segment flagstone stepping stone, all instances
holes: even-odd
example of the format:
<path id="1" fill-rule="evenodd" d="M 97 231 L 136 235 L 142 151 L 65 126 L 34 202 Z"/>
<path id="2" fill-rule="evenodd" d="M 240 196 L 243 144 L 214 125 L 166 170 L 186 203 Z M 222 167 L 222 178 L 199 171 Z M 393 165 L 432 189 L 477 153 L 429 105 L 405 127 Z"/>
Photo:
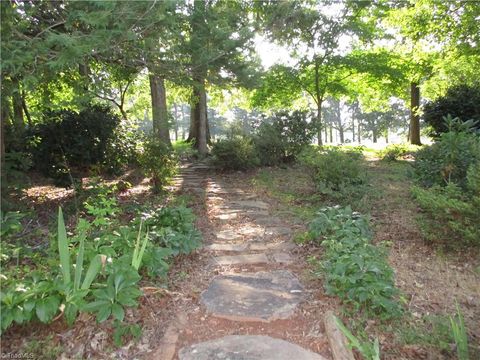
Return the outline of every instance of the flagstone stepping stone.
<path id="1" fill-rule="evenodd" d="M 257 218 L 256 223 L 259 225 L 267 226 L 271 226 L 275 224 L 283 224 L 283 221 L 280 219 L 276 217 L 263 217 L 258 219 Z"/>
<path id="2" fill-rule="evenodd" d="M 268 336 L 254 335 L 232 335 L 217 339 L 196 344 L 180 349 L 179 356 L 179 360 L 293 360 L 325 360 L 321 355 L 311 352 L 296 345 L 280 339 L 276 339 Z"/>
<path id="3" fill-rule="evenodd" d="M 237 213 L 228 213 L 226 214 L 216 215 L 213 217 L 219 220 L 229 220 L 236 219 L 238 215 Z"/>
<path id="4" fill-rule="evenodd" d="M 243 238 L 242 234 L 239 234 L 238 232 L 230 230 L 225 230 L 218 232 L 216 235 L 217 239 L 221 240 L 225 240 L 229 241 L 234 240 L 239 240 L 243 239 Z"/>
<path id="5" fill-rule="evenodd" d="M 261 253 L 262 254 L 256 254 L 234 255 L 230 255 L 220 256 L 214 257 L 213 262 L 219 265 L 230 265 L 247 264 L 251 264 L 268 263 L 269 261 L 265 254 Z"/>
<path id="6" fill-rule="evenodd" d="M 275 253 L 271 255 L 275 261 L 275 262 L 280 263 L 289 264 L 293 262 L 293 260 L 291 256 L 287 253 Z"/>
<path id="7" fill-rule="evenodd" d="M 241 207 L 248 208 L 253 208 L 257 209 L 268 210 L 269 206 L 267 203 L 261 201 L 255 200 L 236 200 L 231 202 L 233 203 L 231 204 L 237 205 Z"/>
<path id="8" fill-rule="evenodd" d="M 267 228 L 265 231 L 265 235 L 278 236 L 286 235 L 290 235 L 292 232 L 290 228 L 284 227 L 270 227 L 272 228 Z"/>
<path id="9" fill-rule="evenodd" d="M 249 245 L 249 249 L 253 251 L 257 251 L 276 250 L 289 250 L 295 248 L 295 244 L 294 244 L 290 242 L 277 242 L 269 243 L 263 242 L 257 241 L 259 242 L 250 242 Z"/>
<path id="10" fill-rule="evenodd" d="M 206 249 L 213 251 L 224 251 L 241 252 L 246 250 L 247 248 L 247 244 L 228 244 L 230 243 L 222 244 L 215 243 L 207 246 L 206 245 Z"/>
<path id="11" fill-rule="evenodd" d="M 223 275 L 216 276 L 201 296 L 201 301 L 213 316 L 242 321 L 260 321 L 267 322 L 278 319 L 285 319 L 290 317 L 303 297 L 303 288 L 296 277 L 289 270 L 275 270 L 277 271 Z"/>

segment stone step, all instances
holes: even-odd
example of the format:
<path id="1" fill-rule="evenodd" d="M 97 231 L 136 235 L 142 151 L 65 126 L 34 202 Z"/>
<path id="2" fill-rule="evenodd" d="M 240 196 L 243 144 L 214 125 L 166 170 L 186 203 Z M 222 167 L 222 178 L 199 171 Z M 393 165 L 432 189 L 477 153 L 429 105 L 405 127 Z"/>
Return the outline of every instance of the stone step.
<path id="1" fill-rule="evenodd" d="M 283 360 L 325 360 L 322 356 L 307 350 L 299 346 L 280 339 L 276 339 L 268 336 L 254 335 L 232 335 L 196 344 L 180 349 L 179 356 L 179 360 Z"/>
<path id="2" fill-rule="evenodd" d="M 254 321 L 267 322 L 278 319 L 285 319 L 291 316 L 300 302 L 303 298 L 303 287 L 295 276 L 289 270 L 277 270 L 269 272 L 246 273 L 216 276 L 211 282 L 208 288 L 201 294 L 201 302 L 212 315 L 218 317 L 239 321 Z"/>
<path id="3" fill-rule="evenodd" d="M 252 254 L 230 255 L 218 256 L 214 257 L 212 261 L 214 265 L 229 265 L 252 264 L 259 264 L 268 263 L 269 261 L 265 253 L 259 253 L 257 254 Z"/>

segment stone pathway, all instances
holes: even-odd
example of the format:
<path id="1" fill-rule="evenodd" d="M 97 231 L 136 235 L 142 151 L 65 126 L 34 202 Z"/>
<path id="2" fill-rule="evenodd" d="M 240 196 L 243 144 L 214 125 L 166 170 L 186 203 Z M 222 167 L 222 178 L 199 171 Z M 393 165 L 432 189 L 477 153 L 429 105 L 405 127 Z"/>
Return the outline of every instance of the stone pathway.
<path id="1" fill-rule="evenodd" d="M 226 319 L 236 322 L 255 322 L 268 323 L 275 320 L 284 319 L 288 321 L 304 298 L 304 288 L 298 279 L 286 266 L 293 261 L 290 251 L 295 246 L 291 240 L 292 232 L 290 228 L 283 226 L 281 220 L 271 214 L 269 204 L 258 199 L 256 195 L 248 193 L 241 189 L 233 188 L 212 175 L 212 170 L 206 165 L 199 163 L 182 168 L 179 176 L 175 178 L 175 187 L 181 187 L 184 192 L 190 192 L 204 197 L 209 216 L 215 223 L 215 235 L 213 241 L 205 245 L 203 250 L 211 255 L 210 265 L 212 276 L 209 286 L 201 293 L 200 302 L 210 316 Z M 240 335 L 227 336 L 188 346 L 179 350 L 178 355 L 180 360 L 208 360 L 222 359 L 241 360 L 272 359 L 319 360 L 325 358 L 286 341 L 266 336 Z M 254 266 L 254 271 L 244 269 Z"/>

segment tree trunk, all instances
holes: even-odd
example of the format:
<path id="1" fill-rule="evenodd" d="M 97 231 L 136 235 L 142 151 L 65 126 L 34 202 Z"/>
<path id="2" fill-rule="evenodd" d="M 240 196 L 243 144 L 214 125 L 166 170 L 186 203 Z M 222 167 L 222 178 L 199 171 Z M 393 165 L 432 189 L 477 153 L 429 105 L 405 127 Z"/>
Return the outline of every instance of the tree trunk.
<path id="1" fill-rule="evenodd" d="M 361 144 L 361 125 L 359 120 L 358 124 L 357 131 L 358 144 Z"/>
<path id="2" fill-rule="evenodd" d="M 411 93 L 410 130 L 410 143 L 416 145 L 421 145 L 420 134 L 420 118 L 418 113 L 420 105 L 420 89 L 418 83 L 412 81 L 411 86 Z"/>
<path id="3" fill-rule="evenodd" d="M 200 155 L 205 156 L 208 152 L 208 133 L 207 110 L 207 101 L 205 87 L 205 83 L 203 79 L 199 83 L 199 95 L 200 95 L 198 103 L 198 111 L 199 115 L 198 124 L 198 136 L 196 144 Z"/>
<path id="4" fill-rule="evenodd" d="M 167 145 L 171 146 L 170 136 L 169 132 L 168 115 L 166 99 L 166 93 L 164 81 L 164 78 L 157 75 L 150 74 L 149 76 L 151 96 L 152 106 L 152 113 L 153 131 L 155 135 L 163 142 Z"/>
<path id="5" fill-rule="evenodd" d="M 387 145 L 389 142 L 389 132 L 388 127 L 385 132 L 385 138 Z"/>
<path id="6" fill-rule="evenodd" d="M 329 128 L 329 137 L 330 143 L 333 143 L 333 129 L 331 125 Z"/>
<path id="7" fill-rule="evenodd" d="M 16 133 L 21 133 L 25 130 L 25 126 L 23 109 L 23 105 L 21 93 L 20 86 L 18 79 L 12 79 L 12 100 L 13 110 L 12 123 L 14 127 Z"/>
<path id="8" fill-rule="evenodd" d="M 325 144 L 326 143 L 328 142 L 328 130 L 326 126 L 324 126 Z"/>
<path id="9" fill-rule="evenodd" d="M 338 130 L 340 139 L 340 143 L 343 144 L 344 142 L 344 130 L 342 125 L 340 124 L 339 123 L 339 128 Z"/>
<path id="10" fill-rule="evenodd" d="M 319 146 L 323 145 L 322 142 L 322 99 L 319 97 L 317 97 L 317 117 L 316 122 L 317 120 L 318 137 L 317 142 Z"/>
<path id="11" fill-rule="evenodd" d="M 373 143 L 377 143 L 377 134 L 376 130 L 373 130 L 372 133 L 372 139 Z"/>
<path id="12" fill-rule="evenodd" d="M 182 140 L 185 140 L 185 122 L 184 124 L 185 117 L 184 108 L 184 104 L 182 104 L 181 107 L 181 115 L 182 123 L 181 121 L 182 129 Z"/>
<path id="13" fill-rule="evenodd" d="M 1 161 L 1 169 L 3 170 L 4 159 L 5 153 L 5 128 L 10 116 L 10 106 L 6 92 L 2 88 L 1 104 L 0 135 L 0 139 L 1 145 L 0 143 Z"/>
<path id="14" fill-rule="evenodd" d="M 355 134 L 356 136 L 355 129 L 355 124 L 353 116 L 352 118 L 352 142 L 355 142 Z"/>
<path id="15" fill-rule="evenodd" d="M 174 126 L 175 134 L 175 141 L 178 141 L 178 118 L 177 105 L 178 104 L 174 103 L 174 114 L 175 128 Z"/>

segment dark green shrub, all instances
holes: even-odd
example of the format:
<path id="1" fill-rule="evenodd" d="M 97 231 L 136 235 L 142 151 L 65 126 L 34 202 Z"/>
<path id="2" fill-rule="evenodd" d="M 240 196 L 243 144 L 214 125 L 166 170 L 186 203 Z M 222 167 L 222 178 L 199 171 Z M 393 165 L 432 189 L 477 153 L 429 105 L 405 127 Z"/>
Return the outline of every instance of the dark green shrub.
<path id="1" fill-rule="evenodd" d="M 419 205 L 426 214 L 425 220 L 421 223 L 426 238 L 431 241 L 445 241 L 450 246 L 454 246 L 457 244 L 463 244 L 480 245 L 480 224 L 479 220 L 480 208 L 480 161 L 469 167 L 467 174 L 465 188 L 463 189 L 458 185 L 452 182 L 443 187 L 436 185 L 428 189 L 424 189 L 416 186 L 412 188 L 412 192 Z"/>
<path id="2" fill-rule="evenodd" d="M 272 117 L 266 119 L 259 127 L 254 138 L 255 143 L 262 165 L 278 165 L 279 163 L 294 159 L 304 148 L 310 144 L 315 134 L 313 126 L 312 116 L 306 112 L 298 111 L 289 112 L 285 111 L 276 112 Z"/>
<path id="3" fill-rule="evenodd" d="M 423 117 L 426 123 L 433 128 L 433 135 L 437 137 L 442 133 L 449 131 L 448 125 L 443 120 L 443 118 L 449 115 L 460 119 L 460 121 L 466 121 L 471 119 L 479 121 L 476 125 L 476 130 L 480 129 L 480 82 L 473 86 L 464 85 L 460 85 L 453 87 L 448 90 L 446 95 L 426 104 L 425 103 Z"/>
<path id="4" fill-rule="evenodd" d="M 212 148 L 213 162 L 215 165 L 222 169 L 229 170 L 245 170 L 259 165 L 259 159 L 255 147 L 251 138 L 238 136 L 231 139 L 220 140 L 215 143 Z"/>
<path id="5" fill-rule="evenodd" d="M 163 188 L 175 174 L 177 170 L 178 162 L 173 150 L 164 143 L 151 135 L 144 143 L 144 150 L 140 155 L 138 160 L 146 176 L 152 177 L 151 178 L 152 187 L 154 191 L 161 191 Z"/>
<path id="6" fill-rule="evenodd" d="M 61 177 L 68 173 L 68 168 L 73 166 L 82 168 L 101 163 L 106 161 L 108 148 L 115 139 L 115 130 L 120 122 L 120 118 L 112 112 L 110 108 L 98 105 L 91 105 L 78 113 L 69 110 L 49 111 L 45 113 L 43 122 L 37 124 L 27 133 L 31 140 L 30 150 L 32 154 L 34 167 L 45 175 L 53 177 Z"/>
<path id="7" fill-rule="evenodd" d="M 421 185 L 429 187 L 435 185 L 445 186 L 447 183 L 454 182 L 464 189 L 466 186 L 466 177 L 468 168 L 473 164 L 480 161 L 480 137 L 472 132 L 471 122 L 463 123 L 456 119 L 446 118 L 446 125 L 450 131 L 442 133 L 437 142 L 428 147 L 422 149 L 416 153 L 414 166 L 416 178 Z"/>
<path id="8" fill-rule="evenodd" d="M 338 147 L 322 148 L 318 148 L 310 147 L 303 152 L 299 157 L 299 161 L 308 168 L 315 183 L 321 192 L 328 194 L 336 191 L 340 191 L 346 187 L 352 185 L 358 185 L 366 183 L 366 171 L 363 162 L 363 156 L 359 151 L 344 150 Z"/>

